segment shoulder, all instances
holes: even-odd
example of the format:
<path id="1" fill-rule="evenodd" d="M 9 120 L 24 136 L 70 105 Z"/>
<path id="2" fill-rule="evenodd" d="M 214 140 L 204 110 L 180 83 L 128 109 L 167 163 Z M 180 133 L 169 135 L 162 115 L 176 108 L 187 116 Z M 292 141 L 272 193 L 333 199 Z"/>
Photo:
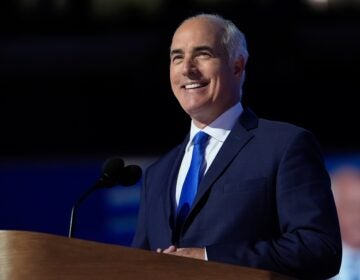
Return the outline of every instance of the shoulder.
<path id="1" fill-rule="evenodd" d="M 174 147 L 163 154 L 153 163 L 146 169 L 150 171 L 161 169 L 168 169 L 171 165 L 172 167 L 179 157 L 183 153 L 185 146 L 187 142 L 188 136 L 187 136 L 183 142 Z"/>
<path id="2" fill-rule="evenodd" d="M 258 124 L 258 129 L 254 133 L 268 140 L 277 141 L 291 141 L 298 137 L 302 137 L 306 136 L 311 138 L 315 138 L 312 132 L 304 128 L 291 123 L 271 120 L 265 119 L 260 118 Z"/>
<path id="3" fill-rule="evenodd" d="M 258 118 L 254 112 L 250 109 L 246 108 L 243 115 L 239 119 L 241 126 L 254 136 L 252 141 L 257 148 L 258 149 L 264 149 L 271 150 L 275 153 L 284 153 L 289 148 L 302 146 L 304 148 L 308 148 L 321 150 L 319 143 L 314 134 L 309 130 L 305 128 L 288 122 L 273 120 L 262 118 Z"/>
<path id="4" fill-rule="evenodd" d="M 258 126 L 260 130 L 264 130 L 268 133 L 273 132 L 271 133 L 290 134 L 295 134 L 302 133 L 309 130 L 291 123 L 266 119 L 260 118 L 259 119 Z"/>
<path id="5" fill-rule="evenodd" d="M 272 135 L 280 137 L 290 137 L 297 134 L 306 133 L 306 132 L 311 133 L 307 129 L 288 122 L 272 120 L 258 117 L 250 108 L 245 108 L 243 113 L 239 119 L 240 124 L 248 131 L 250 131 L 255 134 L 260 134 L 270 136 Z"/>
<path id="6" fill-rule="evenodd" d="M 259 143 L 266 149 L 270 150 L 269 152 L 277 157 L 281 161 L 286 161 L 295 162 L 299 166 L 301 162 L 306 163 L 310 166 L 322 166 L 324 163 L 324 152 L 318 140 L 312 132 L 302 127 L 289 123 L 263 119 L 259 119 L 259 125 L 258 132 L 254 132 Z M 325 170 L 322 168 L 314 167 L 319 173 Z"/>
<path id="7" fill-rule="evenodd" d="M 259 119 L 258 131 L 255 133 L 262 138 L 266 139 L 266 141 L 278 144 L 284 147 L 297 146 L 306 146 L 315 148 L 321 150 L 320 145 L 314 134 L 309 130 L 303 127 L 295 125 L 290 123 L 270 120 L 266 119 Z"/>

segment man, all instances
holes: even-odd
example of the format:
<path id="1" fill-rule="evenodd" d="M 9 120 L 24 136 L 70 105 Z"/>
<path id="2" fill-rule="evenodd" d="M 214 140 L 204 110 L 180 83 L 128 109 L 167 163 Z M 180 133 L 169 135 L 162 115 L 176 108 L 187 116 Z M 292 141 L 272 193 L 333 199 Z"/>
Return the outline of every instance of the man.
<path id="1" fill-rule="evenodd" d="M 178 28 L 173 36 L 170 53 L 170 79 L 173 92 L 183 109 L 191 118 L 191 130 L 185 141 L 148 168 L 144 177 L 137 229 L 133 242 L 133 246 L 165 253 L 266 269 L 301 278 L 325 278 L 337 274 L 341 257 L 341 242 L 336 211 L 329 180 L 318 145 L 312 134 L 301 128 L 288 124 L 261 119 L 241 104 L 242 87 L 245 77 L 245 67 L 248 56 L 245 38 L 235 25 L 219 16 L 203 14 L 185 20 Z M 204 143 L 197 144 L 199 135 L 206 135 Z M 195 186 L 195 190 L 189 191 L 189 186 Z"/>
<path id="2" fill-rule="evenodd" d="M 333 279 L 348 280 L 360 280 L 360 169 L 354 165 L 344 165 L 333 172 L 331 176 L 336 204 L 339 216 L 343 245 L 343 255 L 342 262 L 339 274 Z"/>

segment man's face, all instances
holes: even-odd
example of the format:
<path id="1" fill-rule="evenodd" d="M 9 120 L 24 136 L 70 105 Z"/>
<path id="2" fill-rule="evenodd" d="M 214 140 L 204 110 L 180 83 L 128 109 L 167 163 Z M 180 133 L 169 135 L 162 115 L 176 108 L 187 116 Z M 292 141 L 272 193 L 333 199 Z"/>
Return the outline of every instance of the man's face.
<path id="1" fill-rule="evenodd" d="M 342 237 L 345 242 L 349 245 L 356 248 L 360 248 L 360 179 L 360 170 L 353 168 L 345 168 L 339 171 L 334 175 L 332 179 L 335 186 L 335 199 L 338 212 L 341 229 Z"/>
<path id="2" fill-rule="evenodd" d="M 216 24 L 205 19 L 192 19 L 185 22 L 178 28 L 173 37 L 170 54 L 170 79 L 173 92 L 182 107 L 192 118 L 200 128 L 210 123 L 239 100 L 239 82 L 243 68 L 243 64 L 239 63 L 230 66 L 228 62 L 228 57 L 221 42 L 221 35 L 222 29 Z"/>

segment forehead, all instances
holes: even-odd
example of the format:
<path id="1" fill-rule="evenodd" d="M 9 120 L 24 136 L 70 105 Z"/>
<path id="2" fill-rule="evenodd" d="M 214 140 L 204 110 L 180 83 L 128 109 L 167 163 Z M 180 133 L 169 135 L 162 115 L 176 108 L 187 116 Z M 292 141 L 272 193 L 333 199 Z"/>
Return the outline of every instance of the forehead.
<path id="1" fill-rule="evenodd" d="M 216 23 L 209 20 L 199 18 L 201 19 L 192 19 L 188 20 L 181 24 L 175 32 L 172 40 L 171 49 L 178 49 L 191 48 L 195 47 L 199 45 L 205 45 L 213 47 L 220 47 L 221 43 L 222 28 Z"/>

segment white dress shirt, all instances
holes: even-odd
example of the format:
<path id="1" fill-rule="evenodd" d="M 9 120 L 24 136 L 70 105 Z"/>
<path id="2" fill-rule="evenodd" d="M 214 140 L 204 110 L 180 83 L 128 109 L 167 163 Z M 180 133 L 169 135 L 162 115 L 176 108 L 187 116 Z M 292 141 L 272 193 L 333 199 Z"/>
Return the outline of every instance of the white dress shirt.
<path id="1" fill-rule="evenodd" d="M 230 133 L 232 128 L 238 119 L 243 110 L 241 103 L 237 103 L 226 111 L 210 124 L 203 129 L 202 130 L 210 136 L 208 144 L 205 150 L 205 167 L 204 175 L 206 173 L 226 139 Z M 200 131 L 200 129 L 191 121 L 191 125 L 189 141 L 186 147 L 184 156 L 179 170 L 176 187 L 176 202 L 178 206 L 180 198 L 181 191 L 185 180 L 186 175 L 190 166 L 193 148 L 193 139 L 196 133 Z"/>

